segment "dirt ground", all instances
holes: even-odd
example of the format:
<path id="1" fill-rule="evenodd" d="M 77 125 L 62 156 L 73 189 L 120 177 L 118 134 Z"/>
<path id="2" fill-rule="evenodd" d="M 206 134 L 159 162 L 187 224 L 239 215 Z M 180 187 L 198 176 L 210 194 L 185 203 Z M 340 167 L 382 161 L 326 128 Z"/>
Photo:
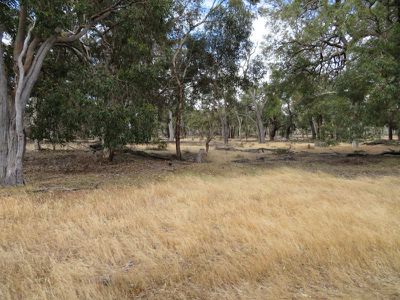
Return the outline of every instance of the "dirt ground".
<path id="1" fill-rule="evenodd" d="M 174 158 L 174 144 L 170 143 L 166 150 L 155 150 L 155 146 L 147 145 L 128 146 L 132 149 L 136 149 L 160 156 L 166 159 L 151 158 L 121 151 L 117 152 L 113 162 L 108 162 L 105 158 L 100 159 L 90 150 L 87 143 L 73 144 L 62 147 L 57 147 L 55 152 L 45 145 L 43 151 L 34 151 L 30 145 L 27 152 L 25 162 L 25 176 L 28 190 L 38 191 L 57 190 L 91 189 L 110 184 L 135 184 L 140 185 L 150 181 L 161 180 L 172 173 L 189 172 L 219 174 L 229 174 L 233 172 L 254 172 L 258 169 L 272 169 L 284 167 L 288 167 L 316 172 L 320 171 L 347 178 L 358 176 L 379 176 L 400 175 L 400 156 L 388 155 L 378 155 L 386 151 L 400 151 L 400 145 L 376 145 L 372 146 L 361 145 L 355 151 L 348 143 L 330 147 L 315 147 L 313 143 L 305 142 L 269 142 L 261 144 L 251 140 L 247 142 L 236 140 L 230 141 L 230 148 L 226 150 L 220 141 L 213 141 L 205 164 L 195 164 L 195 157 L 199 150 L 204 147 L 203 142 L 196 140 L 184 140 L 182 145 L 185 161 L 179 161 Z M 349 156 L 357 152 L 361 156 Z"/>

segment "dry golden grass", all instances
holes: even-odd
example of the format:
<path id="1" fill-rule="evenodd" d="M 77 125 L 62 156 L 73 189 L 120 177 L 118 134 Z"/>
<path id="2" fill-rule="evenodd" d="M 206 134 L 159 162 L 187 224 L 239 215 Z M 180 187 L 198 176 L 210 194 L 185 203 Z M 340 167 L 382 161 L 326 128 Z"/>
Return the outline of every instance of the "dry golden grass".
<path id="1" fill-rule="evenodd" d="M 0 200 L 0 299 L 241 299 L 344 298 L 359 299 L 400 298 L 400 181 L 398 177 L 342 179 L 323 173 L 312 173 L 289 168 L 278 168 L 249 174 L 239 172 L 229 176 L 180 174 L 172 176 L 163 182 L 154 182 L 143 187 L 127 186 L 123 188 L 104 187 L 94 191 L 67 193 L 27 193 L 22 190 Z"/>

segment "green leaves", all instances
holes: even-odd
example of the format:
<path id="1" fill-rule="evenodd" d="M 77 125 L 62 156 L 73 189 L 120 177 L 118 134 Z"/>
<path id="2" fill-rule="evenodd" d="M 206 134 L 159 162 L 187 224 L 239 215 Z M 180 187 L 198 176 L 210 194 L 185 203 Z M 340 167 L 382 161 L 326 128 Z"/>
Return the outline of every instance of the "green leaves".
<path id="1" fill-rule="evenodd" d="M 90 129 L 91 135 L 101 138 L 104 144 L 104 146 L 110 149 L 116 149 L 130 143 L 148 143 L 153 136 L 156 128 L 156 110 L 151 104 L 145 104 L 137 106 L 132 106 L 124 107 L 118 104 L 112 105 L 105 105 L 102 103 L 94 103 L 90 109 Z"/>

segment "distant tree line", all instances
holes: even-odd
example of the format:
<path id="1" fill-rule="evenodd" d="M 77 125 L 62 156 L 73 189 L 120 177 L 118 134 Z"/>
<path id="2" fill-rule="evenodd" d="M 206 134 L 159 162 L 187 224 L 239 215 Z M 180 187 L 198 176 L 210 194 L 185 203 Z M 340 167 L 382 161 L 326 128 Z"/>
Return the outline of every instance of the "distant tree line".
<path id="1" fill-rule="evenodd" d="M 0 2 L 0 185 L 23 185 L 23 160 L 27 137 L 37 142 L 48 141 L 54 144 L 62 144 L 82 138 L 98 139 L 108 151 L 109 158 L 113 159 L 115 151 L 127 144 L 146 143 L 162 138 L 175 142 L 177 159 L 182 159 L 181 138 L 191 134 L 204 138 L 207 150 L 211 141 L 219 136 L 226 145 L 230 138 L 247 138 L 255 135 L 261 143 L 281 136 L 289 140 L 294 132 L 329 142 L 350 141 L 369 137 L 386 125 L 391 140 L 395 131 L 400 132 L 400 5 L 398 0 L 380 1 L 355 0 L 347 1 L 317 1 L 173 0 L 79 0 L 28 0 Z M 261 14 L 277 27 L 273 34 L 266 37 L 262 54 L 254 55 L 255 47 L 250 40 L 253 19 Z"/>

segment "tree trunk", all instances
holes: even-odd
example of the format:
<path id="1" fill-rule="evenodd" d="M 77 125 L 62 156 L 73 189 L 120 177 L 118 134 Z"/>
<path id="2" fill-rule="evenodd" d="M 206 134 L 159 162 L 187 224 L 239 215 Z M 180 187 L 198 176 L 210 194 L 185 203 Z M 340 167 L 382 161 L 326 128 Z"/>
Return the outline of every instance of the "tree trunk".
<path id="1" fill-rule="evenodd" d="M 34 149 L 37 151 L 43 150 L 41 148 L 41 145 L 40 140 L 36 139 L 34 141 Z"/>
<path id="2" fill-rule="evenodd" d="M 168 137 L 170 142 L 173 142 L 174 140 L 175 135 L 173 123 L 173 118 L 172 111 L 170 110 L 168 110 L 168 118 L 169 116 L 168 125 L 169 136 Z"/>
<path id="3" fill-rule="evenodd" d="M 240 141 L 242 138 L 241 131 L 243 119 L 241 118 L 240 117 L 237 111 L 235 111 L 238 123 L 238 137 Z"/>
<path id="4" fill-rule="evenodd" d="M 230 131 L 229 138 L 231 139 L 235 139 L 236 129 L 237 128 L 233 125 L 232 125 L 230 126 L 229 127 Z"/>
<path id="5" fill-rule="evenodd" d="M 311 117 L 310 122 L 309 120 L 312 136 L 312 140 L 315 140 L 317 137 L 316 131 L 313 120 L 312 119 Z"/>
<path id="6" fill-rule="evenodd" d="M 115 150 L 111 148 L 107 150 L 109 151 L 108 154 L 108 161 L 111 162 L 114 160 L 115 152 Z"/>
<path id="7" fill-rule="evenodd" d="M 266 131 L 264 125 L 264 123 L 262 117 L 262 113 L 264 106 L 265 105 L 257 103 L 256 89 L 253 89 L 252 92 L 252 99 L 256 115 L 256 122 L 258 137 L 258 142 L 261 143 L 265 143 L 265 139 Z"/>
<path id="8" fill-rule="evenodd" d="M 212 137 L 208 136 L 206 139 L 206 153 L 210 152 L 209 151 L 209 145 L 212 139 Z"/>
<path id="9" fill-rule="evenodd" d="M 400 141 L 400 129 L 399 127 L 397 131 L 398 141 Z"/>
<path id="10" fill-rule="evenodd" d="M 274 124 L 276 123 L 271 123 L 271 126 L 269 132 L 269 139 L 270 141 L 274 141 L 275 139 L 276 133 L 278 129 L 276 125 Z"/>
<path id="11" fill-rule="evenodd" d="M 318 115 L 316 119 L 316 122 L 313 124 L 316 124 L 316 128 L 317 138 L 320 140 L 324 138 L 322 135 L 322 133 L 321 126 L 322 128 L 323 119 L 322 115 Z"/>
<path id="12" fill-rule="evenodd" d="M 393 140 L 393 127 L 391 126 L 389 126 L 388 131 L 388 137 L 390 141 Z"/>
<path id="13" fill-rule="evenodd" d="M 229 144 L 228 143 L 229 137 L 229 130 L 227 122 L 226 113 L 225 108 L 224 108 L 221 115 L 221 133 L 223 138 L 224 144 L 225 145 Z"/>
<path id="14" fill-rule="evenodd" d="M 38 78 L 45 57 L 55 41 L 55 37 L 51 37 L 44 41 L 39 48 L 35 57 L 27 70 L 23 63 L 23 59 L 26 53 L 30 39 L 30 33 L 34 27 L 31 27 L 24 41 L 22 50 L 14 52 L 18 55 L 14 58 L 18 72 L 15 93 L 14 97 L 9 96 L 5 74 L 4 57 L 2 47 L 0 42 L 0 103 L 0 128 L 2 131 L 0 135 L 1 152 L 0 157 L 0 185 L 17 185 L 24 184 L 23 173 L 23 160 L 25 148 L 24 118 L 25 108 L 31 93 L 32 89 Z"/>
<path id="15" fill-rule="evenodd" d="M 176 112 L 175 131 L 175 136 L 176 152 L 176 156 L 178 160 L 182 160 L 181 145 L 181 140 L 182 118 L 184 99 L 184 89 L 182 85 L 183 84 L 179 84 L 178 89 L 178 100 Z"/>
<path id="16" fill-rule="evenodd" d="M 0 185 L 12 185 L 23 184 L 23 160 L 25 145 L 24 125 L 23 121 L 26 105 L 28 101 L 32 90 L 39 76 L 45 57 L 56 41 L 67 43 L 73 42 L 78 40 L 88 32 L 88 30 L 101 20 L 109 16 L 111 12 L 116 10 L 118 5 L 113 5 L 98 14 L 83 26 L 79 26 L 77 33 L 73 33 L 62 36 L 53 35 L 43 39 L 36 37 L 31 40 L 31 34 L 36 22 L 30 26 L 28 31 L 26 32 L 28 13 L 23 1 L 19 1 L 19 6 L 18 27 L 14 43 L 13 56 L 15 73 L 12 77 L 14 86 L 13 94 L 9 92 L 7 86 L 6 68 L 4 62 L 4 53 L 2 47 L 2 41 L 4 29 L 0 22 L 0 131 Z"/>
<path id="17" fill-rule="evenodd" d="M 290 139 L 291 127 L 291 125 L 290 125 L 286 127 L 285 134 L 285 139 L 288 140 Z"/>
<path id="18" fill-rule="evenodd" d="M 7 79 L 5 66 L 4 61 L 4 57 L 2 45 L 2 41 L 3 35 L 2 29 L 0 26 L 0 185 L 5 184 L 5 180 L 7 171 L 8 145 L 9 121 L 9 112 L 8 103 L 9 105 L 8 96 Z"/>
<path id="19" fill-rule="evenodd" d="M 256 119 L 257 123 L 258 139 L 259 143 L 265 143 L 265 128 L 263 123 L 262 118 L 260 111 L 256 108 Z"/>

